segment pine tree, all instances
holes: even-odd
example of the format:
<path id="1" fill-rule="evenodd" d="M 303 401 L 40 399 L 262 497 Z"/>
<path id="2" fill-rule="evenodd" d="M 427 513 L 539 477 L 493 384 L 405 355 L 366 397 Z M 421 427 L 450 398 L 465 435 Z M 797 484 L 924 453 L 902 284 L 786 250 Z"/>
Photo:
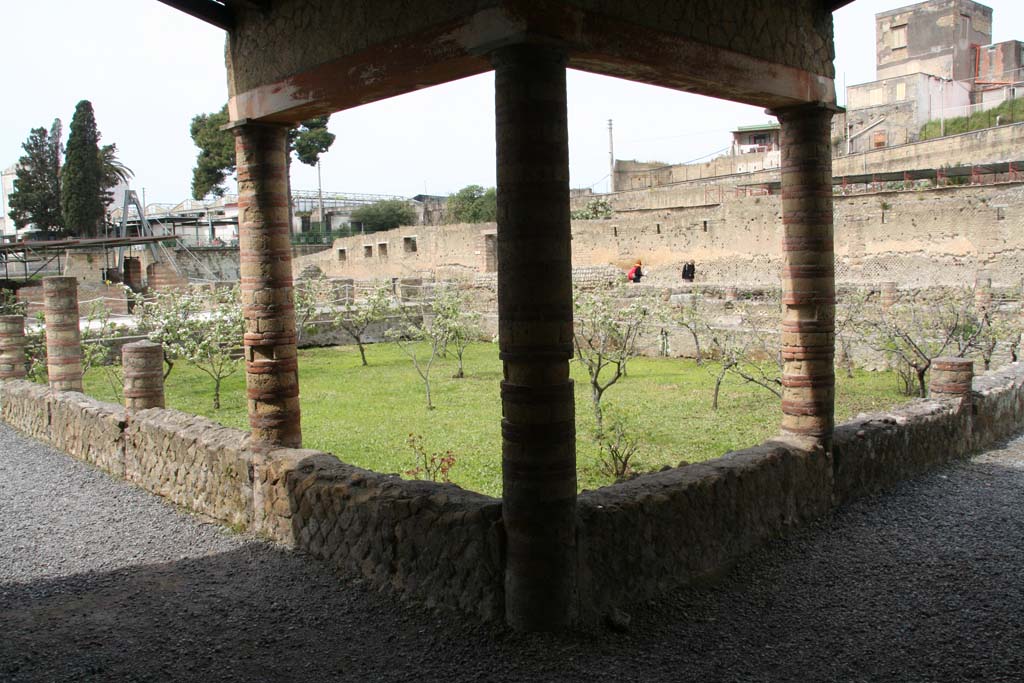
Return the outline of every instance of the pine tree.
<path id="1" fill-rule="evenodd" d="M 193 198 L 201 199 L 208 194 L 223 196 L 227 189 L 224 183 L 228 176 L 235 171 L 236 164 L 234 135 L 230 132 L 221 129 L 230 121 L 226 104 L 220 111 L 209 114 L 200 114 L 193 118 L 190 127 L 190 134 L 199 152 L 193 172 L 192 189 Z M 300 162 L 312 166 L 317 164 L 320 154 L 327 152 L 336 138 L 327 128 L 329 115 L 304 121 L 288 133 L 288 161 L 290 165 L 292 152 Z"/>
<path id="2" fill-rule="evenodd" d="M 77 105 L 71 122 L 64 169 L 61 178 L 61 203 L 65 227 L 71 234 L 81 237 L 94 237 L 100 235 L 105 211 L 103 199 L 103 173 L 99 143 L 100 135 L 98 131 L 91 102 L 84 100 Z"/>
<path id="3" fill-rule="evenodd" d="M 200 200 L 208 194 L 220 197 L 227 191 L 224 182 L 228 174 L 234 171 L 236 163 L 235 156 L 235 141 L 232 133 L 221 128 L 228 123 L 227 104 L 221 110 L 215 113 L 198 115 L 193 118 L 190 127 L 190 134 L 194 143 L 199 149 L 196 166 L 193 170 L 192 189 L 193 198 Z"/>
<path id="4" fill-rule="evenodd" d="M 11 210 L 9 215 L 19 229 L 32 225 L 46 239 L 60 236 L 63 230 L 60 189 L 61 122 L 56 118 L 49 132 L 44 128 L 33 129 L 23 146 L 26 154 L 19 159 L 14 182 L 14 190 L 9 199 Z"/>

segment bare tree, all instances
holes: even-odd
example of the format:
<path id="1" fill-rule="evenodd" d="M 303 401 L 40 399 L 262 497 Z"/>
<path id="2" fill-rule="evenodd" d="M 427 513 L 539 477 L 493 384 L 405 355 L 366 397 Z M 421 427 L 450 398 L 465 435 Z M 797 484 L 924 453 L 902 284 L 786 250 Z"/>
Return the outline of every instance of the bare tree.
<path id="1" fill-rule="evenodd" d="M 367 331 L 373 324 L 383 322 L 393 311 L 391 287 L 383 285 L 376 288 L 364 302 L 357 304 L 353 298 L 346 301 L 342 307 L 337 311 L 335 318 L 336 325 L 350 336 L 358 346 L 363 367 L 368 365 L 365 354 L 366 336 Z"/>
<path id="2" fill-rule="evenodd" d="M 868 342 L 888 356 L 895 369 L 904 379 L 904 390 L 908 395 L 927 396 L 926 376 L 934 359 L 965 342 L 963 338 L 966 312 L 962 301 L 951 298 L 932 303 L 923 301 L 918 297 L 910 297 L 886 310 L 878 308 L 873 315 L 865 319 L 865 324 L 869 331 Z"/>
<path id="3" fill-rule="evenodd" d="M 602 395 L 624 375 L 625 365 L 629 358 L 636 355 L 637 338 L 648 317 L 648 308 L 641 302 L 634 300 L 628 305 L 622 306 L 621 288 L 586 291 L 576 290 L 574 297 L 574 343 L 577 359 L 588 372 L 593 407 L 598 433 L 602 431 L 603 424 L 601 403 Z"/>
<path id="4" fill-rule="evenodd" d="M 782 379 L 782 362 L 777 338 L 773 335 L 776 319 L 766 314 L 760 313 L 747 306 L 739 305 L 733 309 L 739 316 L 738 324 L 727 327 L 713 327 L 706 325 L 710 342 L 710 352 L 717 369 L 714 374 L 715 382 L 712 399 L 712 409 L 718 410 L 721 387 L 726 375 L 733 374 L 745 382 L 762 388 L 781 398 Z"/>

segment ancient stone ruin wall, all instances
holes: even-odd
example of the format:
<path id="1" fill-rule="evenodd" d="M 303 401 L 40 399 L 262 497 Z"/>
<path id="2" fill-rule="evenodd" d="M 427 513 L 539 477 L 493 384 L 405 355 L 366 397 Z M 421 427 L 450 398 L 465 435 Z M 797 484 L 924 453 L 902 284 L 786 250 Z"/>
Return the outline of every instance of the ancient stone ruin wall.
<path id="1" fill-rule="evenodd" d="M 596 197 L 607 200 L 617 211 L 644 210 L 680 206 L 694 206 L 711 201 L 716 197 L 729 198 L 739 188 L 780 181 L 780 169 L 763 166 L 764 171 L 716 160 L 703 164 L 681 164 L 668 166 L 616 160 L 617 192 L 604 195 L 581 194 L 571 198 L 571 206 L 574 210 L 584 208 L 588 202 Z M 1019 161 L 1024 140 L 1024 123 L 1015 123 L 919 142 L 891 146 L 833 158 L 833 176 L 839 178 L 864 174 L 876 174 L 923 169 L 940 169 L 945 167 L 1013 161 Z M 725 160 L 764 156 L 759 154 L 719 158 Z"/>
<path id="2" fill-rule="evenodd" d="M 979 269 L 989 272 L 995 286 L 1018 287 L 1024 273 L 1024 183 L 987 186 L 964 186 L 918 191 L 863 194 L 835 197 L 837 281 L 842 284 L 870 285 L 894 280 L 902 287 L 971 286 Z M 661 286 L 680 284 L 680 269 L 688 258 L 697 261 L 697 284 L 779 287 L 781 263 L 781 211 L 779 195 L 739 198 L 724 203 L 644 212 L 629 212 L 607 220 L 573 221 L 573 261 L 575 267 L 616 267 L 624 272 L 638 257 L 646 263 L 647 282 Z M 493 224 L 422 226 L 336 240 L 331 249 L 293 261 L 295 273 L 313 264 L 329 276 L 362 279 L 415 276 L 438 280 L 471 279 L 488 273 Z M 402 246 L 409 237 L 416 237 L 416 252 L 403 251 Z M 387 258 L 380 258 L 379 244 L 387 245 Z"/>

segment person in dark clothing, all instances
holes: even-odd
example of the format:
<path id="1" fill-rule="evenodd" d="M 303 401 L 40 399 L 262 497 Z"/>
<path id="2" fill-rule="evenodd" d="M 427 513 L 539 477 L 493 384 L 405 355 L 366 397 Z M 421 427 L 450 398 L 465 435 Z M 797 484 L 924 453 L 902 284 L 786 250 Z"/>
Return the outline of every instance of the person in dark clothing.
<path id="1" fill-rule="evenodd" d="M 685 263 L 682 269 L 682 278 L 684 281 L 691 282 L 694 280 L 695 274 L 695 264 L 693 260 L 690 260 Z"/>
<path id="2" fill-rule="evenodd" d="M 628 271 L 627 276 L 628 280 L 634 283 L 639 283 L 643 275 L 642 268 L 642 263 L 639 259 L 632 268 Z"/>

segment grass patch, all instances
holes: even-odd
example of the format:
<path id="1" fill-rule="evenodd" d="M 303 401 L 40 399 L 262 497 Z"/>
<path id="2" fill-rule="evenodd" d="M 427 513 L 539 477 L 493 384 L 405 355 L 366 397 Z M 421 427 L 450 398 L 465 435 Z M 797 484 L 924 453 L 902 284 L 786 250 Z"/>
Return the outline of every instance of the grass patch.
<path id="1" fill-rule="evenodd" d="M 330 452 L 346 462 L 382 473 L 400 473 L 414 467 L 413 453 L 406 442 L 410 433 L 421 435 L 427 452 L 451 450 L 457 457 L 451 480 L 465 488 L 500 497 L 501 488 L 500 383 L 502 371 L 495 344 L 475 344 L 466 351 L 466 378 L 454 380 L 455 358 L 440 359 L 432 370 L 435 411 L 426 410 L 422 383 L 405 355 L 391 344 L 376 344 L 367 349 L 368 367 L 362 367 L 355 346 L 304 350 L 300 352 L 300 379 L 304 446 Z M 633 464 L 639 472 L 717 457 L 726 452 L 755 445 L 778 433 L 781 412 L 778 400 L 767 392 L 729 377 L 723 388 L 718 412 L 710 409 L 713 375 L 690 360 L 637 358 L 629 362 L 629 375 L 607 391 L 605 398 L 631 414 L 633 427 L 642 444 Z M 223 383 L 221 411 L 212 410 L 212 384 L 208 377 L 186 363 L 178 362 L 165 387 L 168 407 L 209 417 L 227 426 L 248 429 L 242 369 Z M 854 378 L 837 377 L 837 419 L 845 419 L 861 412 L 886 408 L 902 401 L 891 373 L 856 372 Z M 574 362 L 572 372 L 576 385 L 578 486 L 592 489 L 612 482 L 600 471 L 588 385 L 584 371 Z M 85 380 L 86 392 L 105 401 L 114 399 L 100 372 L 89 372 Z"/>
<path id="2" fill-rule="evenodd" d="M 968 116 L 946 118 L 944 123 L 938 119 L 928 121 L 921 129 L 919 137 L 921 141 L 941 137 L 943 128 L 946 136 L 960 134 L 992 127 L 996 125 L 997 116 L 1001 125 L 1024 121 L 1024 101 L 1019 103 L 1014 100 L 1008 100 L 989 110 L 976 112 Z"/>

